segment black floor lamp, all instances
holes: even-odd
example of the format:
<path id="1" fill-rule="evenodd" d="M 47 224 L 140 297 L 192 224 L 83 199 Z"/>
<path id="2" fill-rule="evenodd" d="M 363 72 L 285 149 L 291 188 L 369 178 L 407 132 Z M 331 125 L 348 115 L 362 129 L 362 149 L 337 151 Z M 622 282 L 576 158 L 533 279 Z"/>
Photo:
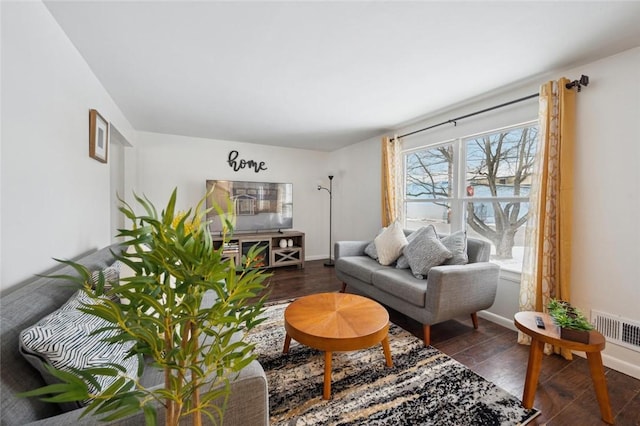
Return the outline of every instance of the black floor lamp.
<path id="1" fill-rule="evenodd" d="M 330 199 L 329 212 L 329 257 L 328 261 L 324 263 L 324 266 L 331 267 L 335 266 L 332 257 L 332 186 L 333 175 L 328 176 L 330 184 L 328 188 L 318 185 L 317 190 L 325 189 L 329 194 Z"/>

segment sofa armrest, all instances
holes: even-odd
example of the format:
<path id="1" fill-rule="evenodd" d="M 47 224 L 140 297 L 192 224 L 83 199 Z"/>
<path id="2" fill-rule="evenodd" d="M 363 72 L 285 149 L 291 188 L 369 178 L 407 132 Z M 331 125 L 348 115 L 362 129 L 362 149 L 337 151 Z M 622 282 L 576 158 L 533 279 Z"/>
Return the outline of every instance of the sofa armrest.
<path id="1" fill-rule="evenodd" d="M 223 425 L 238 425 L 242 424 L 269 426 L 268 393 L 267 380 L 263 369 L 259 362 L 254 360 L 240 372 L 239 376 L 231 382 L 231 389 L 223 419 Z M 138 426 L 146 424 L 142 411 L 118 420 L 110 422 L 99 422 L 99 417 L 91 415 L 80 418 L 85 408 L 75 410 L 27 424 L 30 426 L 94 426 L 98 425 L 117 426 Z M 165 410 L 160 406 L 157 410 L 157 424 L 165 424 Z M 203 419 L 203 424 L 211 424 L 206 415 Z M 217 418 L 217 413 L 213 412 L 214 418 Z"/>
<path id="2" fill-rule="evenodd" d="M 334 243 L 334 253 L 336 261 L 339 257 L 353 256 L 358 256 L 365 255 L 364 251 L 367 246 L 371 241 L 339 241 Z"/>
<path id="3" fill-rule="evenodd" d="M 434 315 L 432 323 L 450 319 L 456 316 L 472 313 L 488 308 L 494 303 L 498 285 L 500 266 L 489 262 L 481 262 L 462 265 L 446 265 L 434 267 L 429 271 L 427 279 L 426 309 Z"/>

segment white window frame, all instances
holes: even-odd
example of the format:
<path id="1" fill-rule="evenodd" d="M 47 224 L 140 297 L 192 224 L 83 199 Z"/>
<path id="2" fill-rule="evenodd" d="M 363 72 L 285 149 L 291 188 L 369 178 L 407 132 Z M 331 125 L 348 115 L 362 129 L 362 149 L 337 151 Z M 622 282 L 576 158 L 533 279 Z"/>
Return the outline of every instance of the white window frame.
<path id="1" fill-rule="evenodd" d="M 466 230 L 465 215 L 466 205 L 470 200 L 474 202 L 529 202 L 529 196 L 523 197 L 469 197 L 466 193 L 466 141 L 487 135 L 539 124 L 538 119 L 527 121 L 486 131 L 471 134 L 424 145 L 401 151 L 402 165 L 400 169 L 402 172 L 401 187 L 403 225 L 407 226 L 406 217 L 407 205 L 413 203 L 431 203 L 439 201 L 450 203 L 451 215 L 449 225 L 452 233 L 461 230 Z M 407 172 L 407 156 L 415 152 L 441 147 L 451 144 L 453 148 L 453 178 L 451 194 L 450 198 L 437 198 L 421 200 L 408 200 L 406 196 Z M 506 268 L 498 262 L 491 261 L 501 266 L 501 275 L 514 280 L 519 279 L 522 271 Z"/>

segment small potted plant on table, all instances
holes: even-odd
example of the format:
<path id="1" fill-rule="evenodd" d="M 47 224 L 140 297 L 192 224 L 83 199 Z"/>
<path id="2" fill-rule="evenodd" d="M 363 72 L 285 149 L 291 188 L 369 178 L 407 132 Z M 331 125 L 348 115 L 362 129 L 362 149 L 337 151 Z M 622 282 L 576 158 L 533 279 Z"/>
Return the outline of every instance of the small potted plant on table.
<path id="1" fill-rule="evenodd" d="M 590 335 L 589 331 L 595 328 L 578 309 L 572 306 L 567 302 L 562 300 L 552 299 L 548 305 L 548 312 L 557 326 L 560 327 L 560 337 L 564 339 L 588 344 Z"/>

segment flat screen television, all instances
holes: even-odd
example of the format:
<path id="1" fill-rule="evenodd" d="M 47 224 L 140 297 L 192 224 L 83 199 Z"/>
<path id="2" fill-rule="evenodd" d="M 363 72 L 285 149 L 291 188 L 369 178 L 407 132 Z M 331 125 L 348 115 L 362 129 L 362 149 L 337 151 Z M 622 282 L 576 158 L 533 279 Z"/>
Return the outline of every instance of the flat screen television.
<path id="1" fill-rule="evenodd" d="M 252 232 L 291 229 L 293 225 L 293 208 L 292 183 L 253 182 L 245 181 L 215 180 L 206 180 L 207 193 L 211 193 L 206 202 L 206 208 L 213 207 L 215 202 L 224 212 L 228 214 L 229 199 L 235 218 L 235 232 Z M 211 232 L 222 232 L 221 220 L 216 210 L 212 209 L 208 216 Z"/>

